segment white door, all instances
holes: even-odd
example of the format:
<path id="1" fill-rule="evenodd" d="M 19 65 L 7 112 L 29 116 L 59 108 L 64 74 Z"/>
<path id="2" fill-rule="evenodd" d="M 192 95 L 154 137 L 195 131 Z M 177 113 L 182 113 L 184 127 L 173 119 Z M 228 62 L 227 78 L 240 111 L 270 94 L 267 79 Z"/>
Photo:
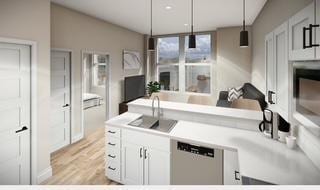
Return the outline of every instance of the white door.
<path id="1" fill-rule="evenodd" d="M 31 99 L 30 92 L 30 52 L 30 46 L 0 43 L 0 87 L 1 91 L 0 96 L 0 171 L 0 184 L 11 184 L 15 185 L 22 184 L 30 184 L 30 115 L 31 117 L 30 108 Z"/>
<path id="2" fill-rule="evenodd" d="M 148 148 L 149 149 L 145 149 L 144 155 L 145 159 L 144 166 L 145 171 L 144 174 L 144 184 L 147 185 L 170 185 L 170 153 L 156 150 Z"/>
<path id="3" fill-rule="evenodd" d="M 268 102 L 272 100 L 269 100 L 268 95 L 270 93 L 275 93 L 276 91 L 276 82 L 275 78 L 276 68 L 274 62 L 274 43 L 273 38 L 274 40 L 273 32 L 272 32 L 265 37 L 265 49 L 266 75 L 266 101 Z M 272 99 L 275 104 L 276 99 Z"/>
<path id="4" fill-rule="evenodd" d="M 121 156 L 122 162 L 122 166 L 121 164 L 122 170 L 122 181 L 127 185 L 143 185 L 143 147 L 138 145 L 133 144 L 123 141 L 122 148 L 122 158 Z"/>
<path id="5" fill-rule="evenodd" d="M 310 47 L 304 47 L 304 42 L 306 46 L 316 43 L 315 42 L 315 33 L 313 30 L 312 42 L 310 42 L 310 35 L 309 30 L 305 30 L 305 33 L 303 28 L 309 28 L 309 25 L 315 23 L 315 7 L 314 3 L 311 3 L 311 4 L 302 10 L 292 17 L 289 21 L 289 60 L 293 61 L 296 60 L 310 60 L 315 59 L 315 49 L 314 47 L 308 48 Z"/>
<path id="6" fill-rule="evenodd" d="M 51 123 L 50 121 L 51 127 L 51 152 L 55 151 L 69 144 L 70 144 L 70 53 L 61 51 L 52 51 L 51 54 Z"/>
<path id="7" fill-rule="evenodd" d="M 276 29 L 274 31 L 274 62 L 276 66 L 276 79 L 277 89 L 276 93 L 277 101 L 277 105 L 279 114 L 287 120 L 288 120 L 288 114 L 289 92 L 288 88 L 289 84 L 289 78 L 288 71 L 289 73 L 288 51 L 288 23 L 286 22 L 280 26 Z"/>

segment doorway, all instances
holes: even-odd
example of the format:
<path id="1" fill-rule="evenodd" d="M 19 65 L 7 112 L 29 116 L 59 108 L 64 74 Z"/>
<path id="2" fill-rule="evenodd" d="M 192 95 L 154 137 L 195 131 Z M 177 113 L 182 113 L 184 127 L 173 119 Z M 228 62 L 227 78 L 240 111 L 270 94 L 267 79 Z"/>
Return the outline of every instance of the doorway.
<path id="1" fill-rule="evenodd" d="M 97 130 L 104 127 L 104 123 L 109 117 L 109 80 L 110 74 L 109 57 L 109 53 L 87 52 L 82 52 L 82 66 L 83 70 L 82 83 L 83 84 L 82 89 L 82 109 L 83 123 L 82 121 L 84 136 L 86 137 Z"/>
<path id="2" fill-rule="evenodd" d="M 31 46 L 9 43 L 4 43 L 0 42 L 0 86 L 1 90 L 0 99 L 0 119 L 1 123 L 0 128 L 0 184 L 3 185 L 27 185 L 31 183 L 31 128 L 33 128 L 31 120 L 31 114 L 33 107 L 31 103 L 31 92 L 34 92 L 31 89 Z M 7 40 L 10 41 L 18 41 L 16 40 Z"/>
<path id="3" fill-rule="evenodd" d="M 71 112 L 70 106 L 71 98 L 71 85 L 70 81 L 71 71 L 71 54 L 69 51 L 59 50 L 52 50 L 51 53 L 51 115 L 50 127 L 51 133 L 51 152 L 56 151 L 70 144 L 70 134 L 71 124 L 70 120 Z"/>

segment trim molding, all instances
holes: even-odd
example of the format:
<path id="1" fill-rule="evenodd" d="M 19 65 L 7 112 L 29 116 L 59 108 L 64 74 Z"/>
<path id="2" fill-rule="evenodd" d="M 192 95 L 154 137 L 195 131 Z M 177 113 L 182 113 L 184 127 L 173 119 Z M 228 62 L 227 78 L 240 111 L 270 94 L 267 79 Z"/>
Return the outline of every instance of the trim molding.
<path id="1" fill-rule="evenodd" d="M 81 133 L 77 135 L 72 137 L 72 144 L 77 142 L 84 138 L 84 133 Z"/>
<path id="2" fill-rule="evenodd" d="M 51 177 L 52 175 L 52 168 L 51 166 L 47 168 L 40 172 L 40 173 L 37 177 L 37 184 L 41 184 L 43 182 L 47 179 Z"/>

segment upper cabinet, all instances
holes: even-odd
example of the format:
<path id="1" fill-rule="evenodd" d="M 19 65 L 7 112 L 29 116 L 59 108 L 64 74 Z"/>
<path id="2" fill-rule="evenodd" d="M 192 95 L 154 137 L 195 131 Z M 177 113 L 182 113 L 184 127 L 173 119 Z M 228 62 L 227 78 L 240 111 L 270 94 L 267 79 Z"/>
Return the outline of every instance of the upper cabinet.
<path id="1" fill-rule="evenodd" d="M 315 1 L 303 9 L 292 17 L 289 21 L 289 60 L 293 61 L 297 61 L 312 60 L 320 59 L 320 50 L 319 46 L 320 42 L 320 31 L 319 27 L 320 15 L 320 0 L 315 0 Z"/>
<path id="2" fill-rule="evenodd" d="M 289 76 L 288 45 L 288 22 L 285 22 L 270 33 L 265 37 L 266 65 L 266 78 L 267 100 L 271 105 L 268 109 L 272 109 L 280 114 L 284 118 L 287 120 L 289 119 L 289 93 L 288 89 L 289 83 Z"/>

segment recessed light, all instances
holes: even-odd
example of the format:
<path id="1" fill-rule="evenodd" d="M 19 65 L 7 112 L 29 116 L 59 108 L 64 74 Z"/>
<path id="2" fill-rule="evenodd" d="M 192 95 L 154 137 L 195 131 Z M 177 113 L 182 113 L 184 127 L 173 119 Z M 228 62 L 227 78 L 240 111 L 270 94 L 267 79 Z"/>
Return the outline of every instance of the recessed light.
<path id="1" fill-rule="evenodd" d="M 167 10 L 171 10 L 172 8 L 173 7 L 168 5 L 164 8 Z"/>
<path id="2" fill-rule="evenodd" d="M 189 26 L 189 24 L 185 23 L 184 26 Z"/>

